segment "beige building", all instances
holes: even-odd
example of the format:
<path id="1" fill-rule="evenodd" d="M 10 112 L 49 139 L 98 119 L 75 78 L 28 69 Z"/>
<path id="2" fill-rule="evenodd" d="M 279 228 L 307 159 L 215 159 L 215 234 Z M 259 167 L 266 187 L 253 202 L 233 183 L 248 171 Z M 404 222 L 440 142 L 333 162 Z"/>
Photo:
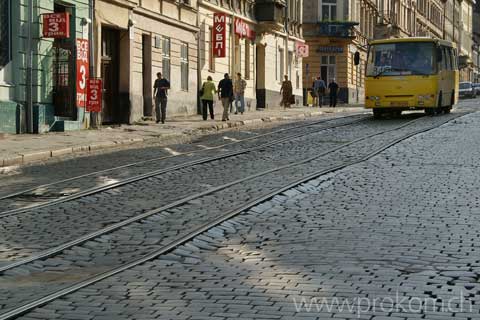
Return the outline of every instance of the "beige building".
<path id="1" fill-rule="evenodd" d="M 310 88 L 314 77 L 321 76 L 326 82 L 335 77 L 340 87 L 339 98 L 342 102 L 352 103 L 363 102 L 364 90 L 364 71 L 366 55 L 366 46 L 369 40 L 397 37 L 407 37 L 420 36 L 442 38 L 456 42 L 462 59 L 466 61 L 479 60 L 472 48 L 472 19 L 473 13 L 472 0 L 351 0 L 304 0 L 304 38 L 310 46 L 310 57 L 304 59 L 304 87 Z M 470 63 L 468 68 L 462 69 L 461 74 L 461 81 L 473 80 L 475 63 Z M 360 52 L 360 65 L 355 67 L 353 59 L 355 52 Z"/>
<path id="2" fill-rule="evenodd" d="M 301 0 L 290 0 L 286 3 L 265 2 L 246 0 L 234 0 L 230 1 L 214 0 L 199 0 L 198 7 L 200 35 L 199 70 L 199 80 L 204 81 L 211 75 L 216 83 L 222 79 L 225 73 L 229 73 L 233 76 L 240 72 L 247 83 L 247 89 L 245 93 L 246 110 L 258 108 L 272 108 L 279 107 L 281 98 L 279 92 L 283 75 L 288 75 L 292 82 L 297 103 L 301 105 L 302 97 L 301 71 L 302 59 L 296 54 L 295 47 L 296 42 L 302 43 L 301 34 Z M 226 13 L 226 57 L 215 57 L 212 43 L 213 33 L 213 18 L 216 13 Z M 287 4 L 289 9 L 289 27 L 288 38 L 283 23 L 283 19 Z M 245 24 L 250 33 L 244 36 L 237 28 L 241 29 Z"/>
<path id="3" fill-rule="evenodd" d="M 196 114 L 199 110 L 198 90 L 209 74 L 217 84 L 226 72 L 232 75 L 240 72 L 247 82 L 246 100 L 247 110 L 265 107 L 279 107 L 280 98 L 279 91 L 283 74 L 288 74 L 293 81 L 295 94 L 300 104 L 302 95 L 301 76 L 301 58 L 296 55 L 295 44 L 301 41 L 301 0 L 288 0 L 288 3 L 271 1 L 233 0 L 183 0 L 179 1 L 161 0 L 97 0 L 95 7 L 95 74 L 104 80 L 104 99 L 101 123 L 130 123 L 146 116 L 152 116 L 153 94 L 153 85 L 157 72 L 161 72 L 170 82 L 168 114 Z M 226 14 L 226 57 L 217 57 L 212 51 L 213 19 L 215 13 Z M 288 38 L 284 28 L 284 16 L 288 6 L 289 22 Z"/>
<path id="4" fill-rule="evenodd" d="M 198 33 L 196 7 L 196 0 L 176 2 L 165 0 L 144 0 L 140 1 L 112 0 L 97 0 L 95 6 L 95 51 L 95 74 L 104 80 L 104 100 L 101 121 L 105 123 L 130 123 L 143 117 L 152 115 L 153 95 L 153 84 L 157 72 L 162 72 L 171 83 L 169 94 L 169 112 L 173 114 L 196 112 L 197 70 L 197 38 Z"/>

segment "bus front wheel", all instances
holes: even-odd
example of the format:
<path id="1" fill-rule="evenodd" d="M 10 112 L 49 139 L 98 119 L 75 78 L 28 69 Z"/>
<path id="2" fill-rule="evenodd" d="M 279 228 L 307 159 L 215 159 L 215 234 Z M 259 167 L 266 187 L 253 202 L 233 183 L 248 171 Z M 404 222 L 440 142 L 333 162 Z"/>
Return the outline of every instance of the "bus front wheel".
<path id="1" fill-rule="evenodd" d="M 373 111 L 373 115 L 374 119 L 379 119 L 381 118 L 383 114 L 383 110 L 376 108 L 374 108 Z"/>

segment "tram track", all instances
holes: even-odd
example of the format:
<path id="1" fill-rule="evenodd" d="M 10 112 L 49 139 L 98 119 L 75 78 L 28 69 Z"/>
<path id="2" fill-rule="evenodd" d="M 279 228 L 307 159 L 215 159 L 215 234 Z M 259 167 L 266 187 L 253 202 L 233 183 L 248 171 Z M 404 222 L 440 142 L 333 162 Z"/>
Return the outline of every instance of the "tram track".
<path id="1" fill-rule="evenodd" d="M 101 186 L 88 188 L 84 190 L 71 194 L 58 193 L 52 192 L 40 194 L 35 194 L 34 191 L 82 179 L 136 166 L 184 156 L 189 156 L 200 153 L 215 150 L 265 137 L 298 129 L 302 129 L 312 127 L 330 122 L 352 118 L 357 118 L 363 114 L 357 114 L 330 118 L 312 122 L 293 127 L 285 128 L 220 145 L 173 155 L 146 160 L 106 169 L 38 186 L 6 195 L 0 197 L 0 208 L 9 208 L 9 204 L 5 201 L 19 198 L 30 202 L 34 199 L 46 199 L 46 201 L 29 205 L 23 207 L 5 210 L 0 212 L 0 218 L 28 211 L 62 203 L 122 186 L 127 184 L 188 167 L 228 158 L 279 144 L 314 133 L 349 125 L 369 119 L 369 116 L 364 116 L 349 122 L 329 125 L 322 127 L 311 132 L 303 132 L 264 143 L 259 145 L 225 153 L 217 156 L 206 157 L 170 166 L 166 168 L 154 170 Z"/>
<path id="2" fill-rule="evenodd" d="M 379 145 L 368 153 L 352 160 L 347 157 L 338 163 L 333 162 L 325 168 L 301 174 L 298 179 L 291 181 L 265 193 L 260 196 L 240 204 L 236 207 L 226 211 L 215 217 L 209 217 L 200 227 L 196 226 L 175 239 L 171 239 L 160 248 L 147 254 L 140 258 L 101 274 L 97 275 L 51 294 L 35 301 L 22 305 L 0 316 L 0 320 L 5 319 L 11 319 L 35 307 L 94 283 L 164 254 L 204 232 L 249 208 L 257 205 L 304 182 L 367 160 L 394 145 L 412 136 L 435 128 L 462 115 L 455 115 L 429 126 L 403 134 Z M 391 129 L 367 135 L 297 163 L 283 166 L 255 174 L 183 199 L 177 203 L 173 203 L 148 212 L 141 216 L 135 217 L 91 234 L 84 238 L 56 248 L 57 252 L 53 250 L 45 251 L 37 255 L 2 268 L 0 271 L 6 271 L 34 261 L 52 256 L 72 247 L 122 228 L 130 224 L 139 222 L 151 217 L 219 191 L 235 185 L 244 183 L 249 180 L 287 169 L 292 169 L 312 162 L 333 153 L 342 151 L 361 142 L 369 142 L 366 140 L 388 133 L 397 131 L 408 127 L 416 122 L 422 121 L 421 117 Z M 192 210 L 188 206 L 186 210 Z M 121 247 L 121 243 L 116 246 Z"/>

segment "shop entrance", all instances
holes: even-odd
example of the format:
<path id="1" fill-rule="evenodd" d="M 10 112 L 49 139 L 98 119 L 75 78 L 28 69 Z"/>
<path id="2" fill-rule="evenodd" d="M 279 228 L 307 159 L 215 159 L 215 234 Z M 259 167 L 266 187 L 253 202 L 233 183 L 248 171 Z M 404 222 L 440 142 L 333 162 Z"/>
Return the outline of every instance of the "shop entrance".
<path id="1" fill-rule="evenodd" d="M 102 28 L 101 66 L 101 76 L 103 80 L 104 89 L 103 96 L 102 122 L 105 124 L 118 123 L 121 121 L 121 112 L 118 99 L 119 95 L 119 31 L 114 29 L 106 28 Z"/>
<path id="2" fill-rule="evenodd" d="M 54 107 L 54 112 L 55 116 L 68 118 L 70 120 L 77 120 L 77 112 L 75 94 L 76 87 L 75 76 L 75 63 L 74 36 L 75 32 L 71 25 L 71 33 L 70 38 L 64 39 L 55 39 L 52 48 L 52 74 L 53 90 L 52 95 Z M 71 14 L 73 9 L 55 3 L 54 8 L 55 13 L 69 12 Z M 75 19 L 71 19 L 71 21 L 75 21 Z"/>
<path id="3" fill-rule="evenodd" d="M 265 75 L 265 46 L 260 44 L 259 43 L 256 47 L 256 91 L 257 109 L 266 107 L 266 98 Z"/>

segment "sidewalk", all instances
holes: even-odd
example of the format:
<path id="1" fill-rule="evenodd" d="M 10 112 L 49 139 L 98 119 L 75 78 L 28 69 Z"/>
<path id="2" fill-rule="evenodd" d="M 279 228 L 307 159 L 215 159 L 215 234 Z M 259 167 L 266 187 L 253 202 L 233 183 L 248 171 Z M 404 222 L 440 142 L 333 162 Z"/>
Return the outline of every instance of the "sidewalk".
<path id="1" fill-rule="evenodd" d="M 253 126 L 267 122 L 295 120 L 335 113 L 350 112 L 358 112 L 364 110 L 360 107 L 314 108 L 309 107 L 286 109 L 276 109 L 261 111 L 251 111 L 241 115 L 231 115 L 231 120 L 227 122 L 209 120 L 203 121 L 199 115 L 175 117 L 167 120 L 165 124 L 156 124 L 150 120 L 137 124 L 108 127 L 108 126 L 95 130 L 87 130 L 63 132 L 55 132 L 37 135 L 30 135 L 26 134 L 18 135 L 0 134 L 0 167 L 22 164 L 82 152 L 93 152 L 109 148 L 125 146 L 147 141 L 167 144 L 187 142 L 196 136 L 207 133 L 245 125 Z M 222 115 L 216 115 L 217 119 Z"/>

